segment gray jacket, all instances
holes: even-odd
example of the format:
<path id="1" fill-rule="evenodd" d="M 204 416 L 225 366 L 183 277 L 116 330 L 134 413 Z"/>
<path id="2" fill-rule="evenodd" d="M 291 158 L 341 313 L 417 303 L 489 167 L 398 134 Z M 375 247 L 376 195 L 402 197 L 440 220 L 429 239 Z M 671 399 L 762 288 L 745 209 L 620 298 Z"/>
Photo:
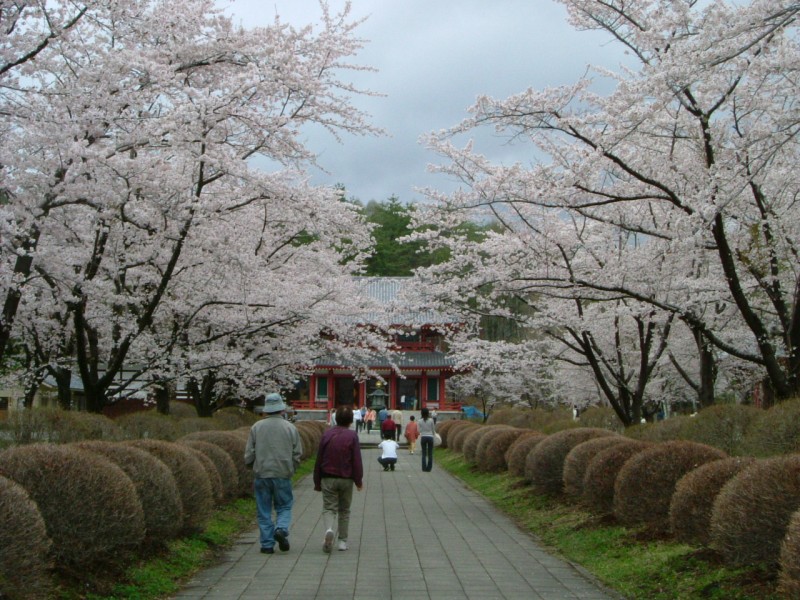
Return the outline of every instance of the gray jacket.
<path id="1" fill-rule="evenodd" d="M 270 415 L 254 424 L 250 429 L 244 456 L 245 463 L 253 468 L 254 473 L 257 478 L 279 478 L 288 479 L 292 477 L 300 463 L 302 454 L 302 443 L 298 432 L 295 426 L 283 418 L 281 413 Z"/>

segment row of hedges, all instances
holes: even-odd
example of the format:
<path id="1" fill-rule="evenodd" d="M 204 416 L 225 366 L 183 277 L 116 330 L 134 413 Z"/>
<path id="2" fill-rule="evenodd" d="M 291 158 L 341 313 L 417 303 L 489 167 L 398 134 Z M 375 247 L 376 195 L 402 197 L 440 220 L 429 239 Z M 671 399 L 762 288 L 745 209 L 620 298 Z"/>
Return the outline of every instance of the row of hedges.
<path id="1" fill-rule="evenodd" d="M 202 530 L 215 508 L 234 499 L 252 494 L 253 474 L 242 461 L 250 428 L 230 420 L 237 429 L 195 431 L 175 440 L 135 439 L 120 441 L 91 440 L 60 444 L 39 442 L 13 446 L 0 452 L 0 597 L 13 600 L 52 597 L 58 578 L 90 583 L 97 574 L 118 573 L 132 561 L 178 537 Z M 324 429 L 323 423 L 298 422 L 305 458 L 315 453 Z"/>
<path id="2" fill-rule="evenodd" d="M 682 542 L 714 549 L 729 566 L 762 565 L 780 574 L 780 589 L 788 598 L 800 596 L 800 453 L 766 458 L 732 456 L 724 449 L 692 440 L 660 438 L 666 427 L 655 437 L 639 435 L 643 428 L 637 428 L 635 439 L 604 428 L 574 427 L 549 434 L 511 426 L 501 421 L 483 426 L 457 421 L 443 423 L 439 429 L 445 447 L 463 454 L 465 461 L 484 473 L 505 470 L 529 484 L 531 492 L 579 504 L 599 515 L 662 535 L 671 535 Z M 740 422 L 770 423 L 770 410 L 755 418 L 750 411 L 718 406 L 669 429 L 728 443 L 746 429 Z M 786 417 L 794 409 L 790 405 L 774 412 Z M 748 430 L 761 435 L 763 425 Z M 791 428 L 784 423 L 781 432 Z"/>
<path id="3" fill-rule="evenodd" d="M 503 425 L 535 430 L 548 434 L 577 427 L 599 428 L 617 432 L 642 441 L 655 442 L 682 440 L 697 442 L 715 447 L 732 456 L 768 457 L 800 452 L 800 398 L 778 404 L 765 411 L 752 406 L 737 404 L 721 404 L 706 408 L 691 416 L 678 416 L 661 421 L 634 426 L 624 430 L 619 419 L 610 407 L 592 407 L 581 413 L 579 420 L 574 420 L 570 411 L 562 409 L 540 409 L 505 408 L 494 411 L 487 420 L 488 425 Z"/>

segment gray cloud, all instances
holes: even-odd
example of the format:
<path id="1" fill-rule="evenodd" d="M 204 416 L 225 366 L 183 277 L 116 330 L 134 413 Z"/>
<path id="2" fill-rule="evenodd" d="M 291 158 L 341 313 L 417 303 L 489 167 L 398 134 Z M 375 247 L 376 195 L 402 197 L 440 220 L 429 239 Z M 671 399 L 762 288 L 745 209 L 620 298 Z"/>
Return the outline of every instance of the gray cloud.
<path id="1" fill-rule="evenodd" d="M 320 184 L 344 183 L 349 194 L 365 202 L 372 199 L 383 200 L 394 194 L 406 202 L 420 199 L 414 188 L 428 186 L 447 190 L 452 183 L 426 172 L 426 165 L 438 159 L 418 143 L 420 135 L 453 126 L 465 117 L 467 109 L 480 94 L 502 98 L 531 87 L 542 88 L 571 83 L 584 74 L 589 63 L 615 67 L 625 59 L 617 47 L 608 44 L 608 38 L 594 32 L 577 32 L 569 26 L 563 6 L 551 0 L 458 0 L 355 0 L 352 7 L 355 18 L 368 17 L 358 34 L 369 41 L 355 62 L 379 71 L 353 73 L 350 79 L 362 88 L 377 92 L 387 97 L 356 97 L 355 104 L 372 115 L 374 124 L 386 130 L 388 135 L 380 138 L 345 136 L 341 145 L 323 131 L 306 131 L 310 147 L 319 153 L 319 163 L 330 173 L 314 172 L 313 181 Z M 270 24 L 277 12 L 283 20 L 299 26 L 318 21 L 320 12 L 317 0 L 237 0 L 228 12 L 245 24 Z M 488 133 L 477 141 L 492 156 L 528 161 L 530 149 L 501 147 Z M 330 0 L 330 6 L 335 10 L 345 3 L 341 0 Z"/>

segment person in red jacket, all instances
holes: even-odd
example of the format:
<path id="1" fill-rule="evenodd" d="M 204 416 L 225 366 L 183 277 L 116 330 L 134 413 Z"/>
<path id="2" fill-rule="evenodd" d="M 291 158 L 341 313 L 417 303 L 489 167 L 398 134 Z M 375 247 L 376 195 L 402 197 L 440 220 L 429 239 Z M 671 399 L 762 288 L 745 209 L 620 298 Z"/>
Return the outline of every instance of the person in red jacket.
<path id="1" fill-rule="evenodd" d="M 323 551 L 327 553 L 331 552 L 335 540 L 338 534 L 338 550 L 343 551 L 348 550 L 349 519 L 354 485 L 360 492 L 363 488 L 363 467 L 360 446 L 357 433 L 349 428 L 353 421 L 352 407 L 342 406 L 336 410 L 336 425 L 325 432 L 320 442 L 313 477 L 315 490 L 323 492 L 323 522 L 326 529 L 324 538 Z"/>
<path id="2" fill-rule="evenodd" d="M 396 422 L 389 416 L 381 423 L 381 435 L 382 439 L 395 439 Z"/>

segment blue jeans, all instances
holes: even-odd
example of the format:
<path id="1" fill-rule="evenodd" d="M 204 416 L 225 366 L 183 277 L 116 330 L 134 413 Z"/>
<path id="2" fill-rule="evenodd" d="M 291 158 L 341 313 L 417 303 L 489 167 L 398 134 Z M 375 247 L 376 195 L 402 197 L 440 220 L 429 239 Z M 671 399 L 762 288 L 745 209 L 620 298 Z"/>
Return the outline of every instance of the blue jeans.
<path id="1" fill-rule="evenodd" d="M 420 438 L 422 455 L 422 471 L 428 472 L 432 470 L 433 458 L 434 438 L 430 436 L 422 436 Z"/>
<path id="2" fill-rule="evenodd" d="M 275 544 L 274 530 L 279 528 L 284 530 L 288 533 L 292 515 L 293 493 L 291 479 L 277 478 L 256 478 L 254 482 L 254 489 L 257 508 L 257 519 L 260 531 L 260 544 L 262 548 L 273 548 Z M 273 506 L 276 514 L 275 522 L 273 523 L 272 514 Z"/>

